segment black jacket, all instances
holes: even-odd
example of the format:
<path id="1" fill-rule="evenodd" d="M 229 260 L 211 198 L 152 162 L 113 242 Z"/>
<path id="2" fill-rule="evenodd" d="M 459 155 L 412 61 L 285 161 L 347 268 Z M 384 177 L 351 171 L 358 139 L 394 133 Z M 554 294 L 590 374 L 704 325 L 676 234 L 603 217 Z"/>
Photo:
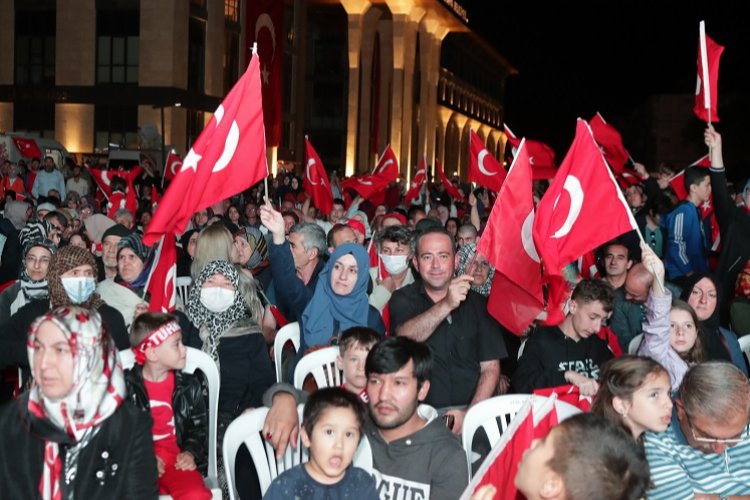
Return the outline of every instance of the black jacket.
<path id="1" fill-rule="evenodd" d="M 71 493 L 75 499 L 154 499 L 158 498 L 157 471 L 151 431 L 151 420 L 141 411 L 129 404 L 123 404 L 115 413 L 101 424 L 97 432 L 80 453 L 77 472 L 70 491 L 63 478 L 61 482 L 63 500 L 70 498 Z M 0 442 L 0 499 L 39 499 L 39 484 L 43 469 L 45 441 L 30 432 L 22 418 L 24 405 L 28 405 L 28 392 L 17 399 L 0 407 L 0 427 L 2 434 Z M 63 464 L 67 447 L 61 443 L 59 447 Z"/>
<path id="2" fill-rule="evenodd" d="M 193 454 L 197 467 L 203 471 L 207 464 L 207 438 L 208 420 L 206 400 L 207 394 L 201 381 L 198 376 L 180 371 L 175 371 L 175 386 L 172 398 L 172 403 L 177 443 L 181 451 Z M 150 414 L 150 404 L 140 364 L 125 372 L 128 398 L 136 407 L 145 412 Z"/>

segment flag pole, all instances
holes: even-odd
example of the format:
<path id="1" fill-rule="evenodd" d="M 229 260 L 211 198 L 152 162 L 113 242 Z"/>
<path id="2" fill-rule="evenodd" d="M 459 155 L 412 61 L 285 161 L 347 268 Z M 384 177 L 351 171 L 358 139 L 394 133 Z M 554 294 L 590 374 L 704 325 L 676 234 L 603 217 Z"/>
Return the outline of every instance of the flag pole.
<path id="1" fill-rule="evenodd" d="M 264 186 L 265 200 L 267 205 L 270 204 L 270 200 L 268 186 L 268 178 L 269 174 L 268 163 L 266 160 L 267 166 L 267 170 L 266 174 L 267 174 L 264 178 Z M 252 46 L 252 56 L 257 56 L 257 42 L 254 42 Z M 264 142 L 265 144 L 265 139 Z"/>

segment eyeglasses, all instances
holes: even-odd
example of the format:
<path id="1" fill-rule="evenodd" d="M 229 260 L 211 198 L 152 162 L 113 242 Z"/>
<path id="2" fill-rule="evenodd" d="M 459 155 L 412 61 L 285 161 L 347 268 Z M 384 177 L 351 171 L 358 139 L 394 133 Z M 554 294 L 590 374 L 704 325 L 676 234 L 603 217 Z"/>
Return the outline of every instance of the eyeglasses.
<path id="1" fill-rule="evenodd" d="M 721 444 L 729 446 L 733 446 L 745 441 L 750 437 L 747 424 L 738 436 L 734 438 L 724 438 L 700 437 L 696 435 L 696 430 L 687 412 L 685 412 L 687 422 L 692 434 L 693 439 L 697 442 L 709 445 L 716 444 Z M 703 432 L 699 430 L 703 435 Z"/>

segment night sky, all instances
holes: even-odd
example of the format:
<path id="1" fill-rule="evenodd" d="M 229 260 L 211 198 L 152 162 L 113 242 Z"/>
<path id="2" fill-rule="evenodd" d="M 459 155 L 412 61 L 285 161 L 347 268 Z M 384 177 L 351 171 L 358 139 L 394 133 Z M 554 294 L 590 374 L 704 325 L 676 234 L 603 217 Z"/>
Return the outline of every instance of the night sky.
<path id="1" fill-rule="evenodd" d="M 505 97 L 505 119 L 515 133 L 546 142 L 556 150 L 558 163 L 562 159 L 572 140 L 577 116 L 588 120 L 598 111 L 622 132 L 625 145 L 636 159 L 639 152 L 633 149 L 633 144 L 639 144 L 639 130 L 648 131 L 650 124 L 625 123 L 631 110 L 641 105 L 653 93 L 695 93 L 699 21 L 706 20 L 707 35 L 726 48 L 721 59 L 719 83 L 719 110 L 722 121 L 716 128 L 725 134 L 725 158 L 730 152 L 729 135 L 746 139 L 750 133 L 750 113 L 733 113 L 741 119 L 728 122 L 722 116 L 722 97 L 734 93 L 750 95 L 750 29 L 741 8 L 742 2 L 707 2 L 693 6 L 692 2 L 637 1 L 565 2 L 507 2 L 458 0 L 467 10 L 469 25 L 506 57 L 520 73 L 508 79 Z M 700 121 L 691 113 L 689 118 L 696 122 L 696 130 L 700 131 Z M 732 127 L 731 134 L 722 128 Z"/>

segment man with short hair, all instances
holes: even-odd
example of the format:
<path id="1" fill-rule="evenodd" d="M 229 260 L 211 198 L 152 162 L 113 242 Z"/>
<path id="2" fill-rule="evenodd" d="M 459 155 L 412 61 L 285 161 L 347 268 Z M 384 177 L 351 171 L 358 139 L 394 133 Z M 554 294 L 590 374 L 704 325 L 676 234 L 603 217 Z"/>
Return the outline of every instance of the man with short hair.
<path id="1" fill-rule="evenodd" d="M 500 324 L 487 313 L 487 299 L 471 289 L 473 277 L 464 275 L 453 278 L 457 257 L 451 237 L 444 228 L 431 228 L 416 237 L 415 245 L 416 253 L 412 261 L 422 280 L 395 291 L 389 303 L 391 328 L 395 334 L 425 343 L 432 349 L 437 369 L 433 374 L 431 388 L 425 402 L 438 408 L 446 409 L 445 414 L 454 417 L 453 432 L 460 433 L 464 416 L 468 407 L 494 395 L 500 376 L 500 359 L 508 357 Z"/>
<path id="2" fill-rule="evenodd" d="M 345 201 L 342 199 L 334 198 L 332 208 L 328 215 L 326 216 L 326 220 L 318 219 L 309 216 L 308 212 L 311 204 L 311 199 L 308 195 L 304 203 L 301 211 L 305 222 L 314 223 L 321 227 L 325 232 L 326 234 L 332 229 L 334 225 L 346 216 L 347 212 Z M 356 210 L 358 206 L 360 198 L 358 197 L 352 204 L 351 210 Z"/>
<path id="3" fill-rule="evenodd" d="M 50 155 L 44 158 L 44 166 L 43 170 L 37 172 L 31 191 L 32 196 L 36 198 L 49 196 L 49 190 L 56 190 L 59 194 L 59 199 L 64 199 L 66 195 L 65 181 L 61 172 L 57 170 L 54 160 Z"/>
<path id="4" fill-rule="evenodd" d="M 118 263 L 117 256 L 118 245 L 121 239 L 131 234 L 131 230 L 120 224 L 115 224 L 109 228 L 103 233 L 102 240 L 102 254 L 101 258 L 97 258 L 97 262 L 99 281 L 106 279 L 114 280 L 117 275 L 118 271 L 117 267 Z"/>
<path id="5" fill-rule="evenodd" d="M 134 218 L 133 214 L 130 210 L 123 208 L 119 208 L 114 214 L 113 220 L 114 220 L 116 224 L 119 224 L 125 227 L 132 232 L 134 223 Z"/>
<path id="6" fill-rule="evenodd" d="M 623 285 L 615 291 L 615 300 L 611 318 L 608 325 L 617 337 L 620 345 L 623 350 L 627 351 L 630 342 L 633 338 L 642 333 L 642 324 L 645 318 L 645 306 L 653 280 L 653 274 L 641 263 L 636 263 L 627 271 Z"/>
<path id="7" fill-rule="evenodd" d="M 478 232 L 476 227 L 472 224 L 464 224 L 459 227 L 456 235 L 457 247 L 459 248 L 463 247 L 466 243 L 475 243 L 477 239 Z"/>
<path id="8" fill-rule="evenodd" d="M 628 270 L 632 267 L 633 263 L 629 248 L 619 240 L 613 240 L 603 246 L 604 274 L 604 279 L 616 290 L 624 285 L 627 275 Z"/>
<path id="9" fill-rule="evenodd" d="M 326 239 L 329 253 L 332 253 L 335 248 L 345 243 L 357 243 L 357 236 L 353 228 L 346 224 L 339 223 L 334 225 L 328 233 Z"/>
<path id="10" fill-rule="evenodd" d="M 375 344 L 368 354 L 365 366 L 366 373 L 369 417 L 365 425 L 364 435 L 368 438 L 372 451 L 373 473 L 381 500 L 396 499 L 454 500 L 460 497 L 468 482 L 465 454 L 457 439 L 447 428 L 435 409 L 422 403 L 430 389 L 431 377 L 435 374 L 431 352 L 424 344 L 402 337 L 392 337 Z M 301 396 L 288 385 L 278 384 L 264 394 L 264 403 L 271 407 L 262 430 L 279 454 L 283 452 L 288 442 L 296 443 L 298 422 L 295 396 Z"/>
<path id="11" fill-rule="evenodd" d="M 744 499 L 750 497 L 750 387 L 746 376 L 733 364 L 721 361 L 709 361 L 692 366 L 683 378 L 675 404 L 672 422 L 666 432 L 660 433 L 645 432 L 644 446 L 651 471 L 651 481 L 655 486 L 647 491 L 649 499 L 659 500 L 663 499 L 676 500 L 699 498 L 724 499 Z"/>
<path id="12" fill-rule="evenodd" d="M 701 206 L 710 200 L 711 192 L 711 180 L 709 174 L 709 170 L 698 166 L 686 168 L 684 175 L 685 187 L 688 193 L 687 198 L 670 212 L 661 218 L 660 225 L 665 230 L 667 238 L 664 256 L 664 263 L 668 278 L 677 284 L 686 277 L 694 273 L 705 273 L 710 272 L 708 264 L 708 255 L 710 248 L 710 238 L 711 234 L 709 222 L 702 219 Z"/>
<path id="13" fill-rule="evenodd" d="M 282 214 L 269 205 L 260 206 L 260 220 L 272 234 L 272 241 L 269 247 L 269 256 L 272 279 L 267 295 L 288 321 L 297 321 L 313 295 L 319 274 L 325 265 L 326 245 L 326 235 L 318 225 L 309 223 L 296 224 L 290 230 L 288 239 L 285 235 L 284 222 Z"/>
<path id="14" fill-rule="evenodd" d="M 89 193 L 90 187 L 88 182 L 82 175 L 81 167 L 77 165 L 74 165 L 72 171 L 72 176 L 67 180 L 66 184 L 66 188 L 68 192 L 76 192 L 81 197 L 87 196 Z"/>

